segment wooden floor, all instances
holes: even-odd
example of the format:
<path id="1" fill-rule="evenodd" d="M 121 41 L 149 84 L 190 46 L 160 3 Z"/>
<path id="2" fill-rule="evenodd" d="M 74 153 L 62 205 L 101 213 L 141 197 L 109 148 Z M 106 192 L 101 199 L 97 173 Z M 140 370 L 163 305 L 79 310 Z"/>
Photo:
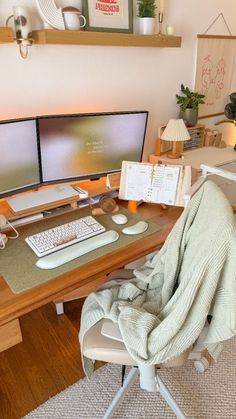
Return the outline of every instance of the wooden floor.
<path id="1" fill-rule="evenodd" d="M 5 351 L 0 353 L 0 419 L 18 419 L 46 401 L 50 397 L 58 393 L 84 376 L 81 364 L 80 353 L 80 349 L 77 336 L 80 322 L 80 316 L 83 300 L 78 300 L 65 304 L 65 314 L 60 316 L 56 315 L 54 304 L 49 304 L 22 317 L 20 321 L 23 335 L 23 342 Z"/>

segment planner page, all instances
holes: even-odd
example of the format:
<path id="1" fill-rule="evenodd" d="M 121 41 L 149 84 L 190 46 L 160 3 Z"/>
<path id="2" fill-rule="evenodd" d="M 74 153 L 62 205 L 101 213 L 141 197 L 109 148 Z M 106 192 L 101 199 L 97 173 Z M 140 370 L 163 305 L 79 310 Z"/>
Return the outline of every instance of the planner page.
<path id="1" fill-rule="evenodd" d="M 140 201 L 138 200 L 143 200 L 152 183 L 152 178 L 153 166 L 152 164 L 129 162 L 123 162 L 122 165 L 120 186 L 119 197 L 120 199 L 131 200 Z"/>
<path id="2" fill-rule="evenodd" d="M 177 187 L 179 178 L 180 171 L 180 167 L 174 166 L 169 166 L 162 164 L 154 165 L 153 170 L 153 174 L 152 183 L 151 187 L 152 193 L 148 201 L 155 203 L 162 203 L 172 205 L 174 205 L 177 191 Z"/>
<path id="3" fill-rule="evenodd" d="M 121 199 L 141 201 L 142 200 L 146 202 L 159 203 L 163 203 L 171 205 L 175 204 L 178 183 L 182 172 L 182 167 L 178 166 L 159 164 L 128 162 L 123 161 L 122 166 L 119 197 Z"/>

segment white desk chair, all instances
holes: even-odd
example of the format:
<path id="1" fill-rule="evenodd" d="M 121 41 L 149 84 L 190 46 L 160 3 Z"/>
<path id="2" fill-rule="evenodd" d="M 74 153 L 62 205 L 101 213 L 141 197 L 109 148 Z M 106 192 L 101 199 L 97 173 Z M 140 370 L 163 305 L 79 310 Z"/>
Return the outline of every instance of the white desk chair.
<path id="1" fill-rule="evenodd" d="M 208 361 L 202 357 L 202 351 L 205 347 L 202 343 L 204 340 L 204 335 L 207 331 L 207 324 L 203 329 L 193 348 L 191 347 L 183 352 L 171 361 L 158 365 L 138 365 L 127 350 L 117 324 L 103 318 L 88 329 L 84 336 L 83 341 L 82 352 L 85 357 L 92 360 L 96 360 L 124 365 L 128 365 L 132 367 L 127 377 L 124 381 L 122 386 L 116 395 L 103 418 L 107 419 L 111 418 L 113 414 L 138 375 L 140 376 L 140 387 L 148 391 L 160 393 L 175 414 L 177 418 L 182 419 L 186 418 L 185 414 L 177 404 L 157 373 L 155 368 L 166 367 L 175 367 L 184 365 L 187 359 L 193 359 L 197 360 L 195 365 L 201 373 L 207 368 Z M 189 249 L 194 248 L 194 240 L 187 240 L 184 254 L 189 254 Z M 222 348 L 222 343 L 216 345 L 215 354 L 219 353 Z M 211 214 L 209 215 L 205 212 L 205 216 L 209 216 L 209 226 L 212 224 L 210 222 L 214 205 L 211 205 Z M 224 219 L 226 209 L 221 205 L 222 211 L 220 218 Z M 209 251 L 210 261 L 212 256 L 212 250 L 209 246 Z M 178 276 L 178 279 L 181 275 L 181 267 Z M 218 228 L 213 224 L 212 229 Z M 176 232 L 180 228 L 178 224 Z M 184 266 L 184 256 L 182 262 Z M 211 198 L 208 199 L 211 203 Z M 194 221 L 191 227 L 193 227 Z"/>
<path id="2" fill-rule="evenodd" d="M 173 398 L 171 394 L 158 375 L 156 371 L 157 366 L 153 365 L 148 366 L 142 365 L 138 366 L 129 354 L 122 340 L 118 325 L 108 320 L 101 320 L 86 333 L 83 346 L 83 353 L 87 358 L 119 364 L 123 366 L 122 373 L 122 385 L 116 394 L 108 409 L 102 419 L 107 419 L 111 418 L 113 414 L 126 395 L 132 385 L 139 376 L 140 378 L 140 386 L 141 388 L 150 392 L 160 393 L 175 414 L 178 419 L 186 419 L 184 414 Z M 177 367 L 182 365 L 186 362 L 190 350 L 184 353 L 173 361 L 165 364 L 165 367 Z M 125 370 L 125 366 L 132 366 L 127 376 L 123 381 Z"/>

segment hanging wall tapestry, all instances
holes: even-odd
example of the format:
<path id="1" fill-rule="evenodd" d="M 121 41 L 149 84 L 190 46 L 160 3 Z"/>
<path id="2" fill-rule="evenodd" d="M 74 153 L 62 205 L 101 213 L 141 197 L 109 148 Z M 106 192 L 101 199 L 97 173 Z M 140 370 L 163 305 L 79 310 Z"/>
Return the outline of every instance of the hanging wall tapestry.
<path id="1" fill-rule="evenodd" d="M 199 118 L 208 117 L 223 114 L 225 105 L 226 105 L 230 93 L 231 83 L 234 65 L 234 61 L 236 49 L 236 36 L 198 35 L 197 65 L 196 69 L 195 90 L 205 95 L 205 103 L 199 106 Z"/>

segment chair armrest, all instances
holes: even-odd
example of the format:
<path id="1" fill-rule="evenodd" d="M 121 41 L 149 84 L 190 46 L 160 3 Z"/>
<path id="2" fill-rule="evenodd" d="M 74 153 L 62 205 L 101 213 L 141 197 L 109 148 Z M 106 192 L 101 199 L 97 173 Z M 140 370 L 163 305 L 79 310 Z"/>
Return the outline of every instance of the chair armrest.
<path id="1" fill-rule="evenodd" d="M 103 321 L 103 324 L 101 330 L 101 334 L 106 337 L 108 338 L 122 342 L 123 342 L 123 340 L 118 324 L 110 321 Z"/>
<path id="2" fill-rule="evenodd" d="M 221 176 L 230 180 L 236 181 L 236 174 L 227 170 L 218 167 L 203 165 L 205 164 L 201 164 L 200 167 L 202 171 L 203 176 L 205 176 L 209 173 L 210 174 L 214 174 L 220 176 Z"/>

